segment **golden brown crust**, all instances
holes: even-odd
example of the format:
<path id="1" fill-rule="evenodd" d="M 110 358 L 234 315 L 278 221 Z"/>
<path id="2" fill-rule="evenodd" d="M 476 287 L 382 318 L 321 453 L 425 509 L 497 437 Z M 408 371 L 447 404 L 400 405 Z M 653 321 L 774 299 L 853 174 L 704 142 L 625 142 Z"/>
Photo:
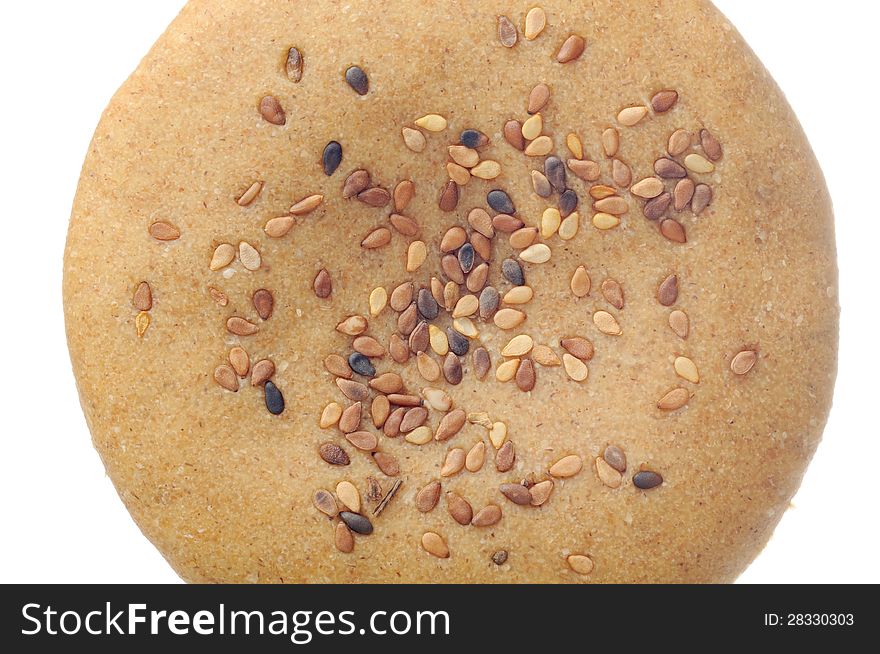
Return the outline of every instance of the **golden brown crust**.
<path id="1" fill-rule="evenodd" d="M 791 109 L 739 35 L 709 3 L 696 0 L 575 3 L 541 0 L 549 18 L 542 34 L 508 49 L 498 42 L 497 10 L 492 2 L 282 2 L 263 0 L 192 0 L 112 101 L 97 130 L 76 197 L 65 258 L 64 297 L 69 345 L 84 411 L 108 473 L 140 528 L 185 580 L 197 582 L 583 582 L 726 582 L 734 579 L 763 547 L 796 490 L 824 428 L 837 369 L 837 277 L 831 205 L 820 170 Z M 350 479 L 365 493 L 370 475 L 388 490 L 393 482 L 335 431 L 317 427 L 323 408 L 332 400 L 348 406 L 322 362 L 329 353 L 346 354 L 352 340 L 333 328 L 348 315 L 369 315 L 369 292 L 412 279 L 426 286 L 440 268 L 439 240 L 494 188 L 506 188 L 527 225 L 536 225 L 548 203 L 533 192 L 530 161 L 506 142 L 501 130 L 508 119 L 525 120 L 528 94 L 541 81 L 552 90 L 543 118 L 563 160 L 567 133 L 578 132 L 587 157 L 605 164 L 600 137 L 627 105 L 649 104 L 656 91 L 675 88 L 681 96 L 673 109 L 621 130 L 620 154 L 638 181 L 649 175 L 674 129 L 709 130 L 724 147 L 713 174 L 714 201 L 698 219 L 686 214 L 687 244 L 665 240 L 634 197 L 620 227 L 604 232 L 589 224 L 588 184 L 568 175 L 581 197 L 583 225 L 573 241 L 551 238 L 552 260 L 527 266 L 528 283 L 536 290 L 521 331 L 480 330 L 496 366 L 508 338 L 522 331 L 562 355 L 559 339 L 584 335 L 596 345 L 587 382 L 573 383 L 562 368 L 536 366 L 535 389 L 526 395 L 512 383 L 476 382 L 467 356 L 462 384 L 426 383 L 412 356 L 402 372 L 408 390 L 439 385 L 463 408 L 505 423 L 518 452 L 515 470 L 498 474 L 486 429 L 469 423 L 450 441 L 420 446 L 380 435 L 382 449 L 400 461 L 402 487 L 349 555 L 336 550 L 337 526 L 312 506 L 314 492 Z M 426 264 L 410 276 L 404 270 L 410 238 L 393 230 L 389 245 L 367 252 L 360 243 L 393 212 L 342 198 L 343 180 L 361 167 L 390 192 L 401 179 L 414 179 L 417 193 L 404 214 L 417 219 L 428 250 Z M 502 164 L 502 177 L 465 185 L 455 213 L 438 210 L 448 146 L 466 126 L 479 128 L 492 139 L 484 157 Z M 280 418 L 267 413 L 261 390 L 245 380 L 234 395 L 214 382 L 214 372 L 240 343 L 256 363 L 270 358 L 288 407 Z M 540 481 L 554 462 L 571 453 L 582 457 L 584 470 L 556 485 L 540 509 L 514 505 L 497 488 L 534 474 Z M 416 511 L 415 495 L 438 474 L 449 448 L 468 450 L 482 438 L 488 458 L 480 470 L 445 478 L 438 505 L 429 514 Z M 262 269 L 251 273 L 236 262 L 232 277 L 209 267 L 218 245 L 245 241 L 260 251 Z M 475 512 L 499 504 L 504 517 L 492 527 L 461 527 L 447 512 L 447 490 L 467 499 Z M 279 239 L 268 238 L 263 225 L 313 193 L 325 195 L 322 204 Z M 446 132 L 426 133 L 427 147 L 418 155 L 406 147 L 400 130 L 429 112 L 449 120 Z M 618 489 L 602 483 L 615 475 L 595 460 L 609 442 L 624 448 L 629 466 Z M 316 449 L 329 440 L 347 448 L 353 463 L 341 470 L 321 462 Z M 586 51 L 571 64 L 554 61 L 560 46 L 571 33 L 585 36 Z M 320 154 L 331 139 L 343 144 L 343 163 L 332 178 L 323 174 Z M 388 308 L 370 322 L 369 334 L 387 346 L 397 315 Z M 690 402 L 679 411 L 661 412 L 655 403 L 675 386 L 687 388 Z M 631 477 L 642 465 L 663 474 L 663 487 L 637 491 Z M 361 97 L 344 82 L 345 70 L 354 63 L 369 74 L 369 92 Z M 593 280 L 590 295 L 579 300 L 570 291 L 571 275 L 583 264 Z M 287 120 L 280 128 L 260 118 L 260 102 L 276 96 Z M 658 287 L 670 274 L 678 275 L 679 295 L 670 308 L 657 302 Z M 284 65 L 291 45 L 304 56 L 301 82 L 290 81 Z M 695 385 L 674 374 L 676 356 L 695 361 L 701 380 Z M 610 337 L 590 316 L 601 309 L 617 317 L 623 334 Z M 734 374 L 730 363 L 741 350 L 757 350 L 757 363 L 745 374 Z M 246 317 L 260 332 L 238 338 L 226 331 L 230 316 Z M 623 286 L 626 307 L 618 309 L 602 296 L 608 277 Z M 275 301 L 268 321 L 258 317 L 252 295 L 270 289 Z M 439 534 L 451 554 L 446 560 L 426 553 L 426 532 Z M 686 311 L 690 331 L 685 341 L 668 326 L 672 310 Z M 321 268 L 333 277 L 330 299 L 316 298 L 314 284 Z M 180 239 L 157 241 L 148 229 L 163 221 L 180 231 Z M 495 264 L 510 253 L 506 234 L 495 237 Z M 257 180 L 266 184 L 246 207 L 236 202 Z M 150 308 L 141 289 L 136 308 L 132 298 L 142 281 L 150 283 Z M 489 282 L 509 290 L 495 265 Z M 385 356 L 379 372 L 402 369 Z M 509 552 L 504 566 L 491 561 L 500 549 Z M 523 15 L 509 14 L 522 33 Z"/>

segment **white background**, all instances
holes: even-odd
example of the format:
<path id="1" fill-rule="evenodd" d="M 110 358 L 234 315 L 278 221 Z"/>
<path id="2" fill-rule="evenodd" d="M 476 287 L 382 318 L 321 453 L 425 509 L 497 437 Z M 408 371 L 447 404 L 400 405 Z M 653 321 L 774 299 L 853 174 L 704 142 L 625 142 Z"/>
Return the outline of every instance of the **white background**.
<path id="1" fill-rule="evenodd" d="M 47 0 L 43 2 L 6 2 L 0 24 L 0 157 L 2 192 L 0 224 L 0 378 L 2 409 L 0 435 L 0 582 L 178 582 L 178 578 L 130 520 L 94 452 L 76 395 L 64 337 L 61 292 L 62 254 L 68 217 L 83 158 L 103 107 L 184 3 L 180 0 L 123 1 L 115 0 Z M 880 150 L 877 83 L 879 3 L 862 0 L 815 1 L 809 0 L 718 0 L 720 6 L 767 65 L 797 111 L 824 168 L 836 207 L 843 307 L 839 377 L 834 408 L 825 437 L 802 488 L 766 550 L 743 576 L 741 582 L 880 582 L 877 496 L 880 491 L 878 287 L 880 250 L 877 161 Z"/>

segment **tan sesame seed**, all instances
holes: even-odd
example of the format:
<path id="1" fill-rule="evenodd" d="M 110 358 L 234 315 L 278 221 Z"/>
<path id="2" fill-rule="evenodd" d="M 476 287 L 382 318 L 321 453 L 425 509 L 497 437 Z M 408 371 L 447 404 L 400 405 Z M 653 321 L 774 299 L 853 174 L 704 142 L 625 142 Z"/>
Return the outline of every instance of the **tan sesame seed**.
<path id="1" fill-rule="evenodd" d="M 377 287 L 370 293 L 368 302 L 371 316 L 375 318 L 380 315 L 387 305 L 388 301 L 388 295 L 386 290 L 382 287 Z"/>
<path id="2" fill-rule="evenodd" d="M 461 187 L 465 186 L 469 183 L 471 176 L 470 170 L 450 161 L 446 166 L 447 174 L 451 180 Z"/>
<path id="3" fill-rule="evenodd" d="M 444 331 L 432 324 L 428 326 L 429 332 L 429 338 L 431 349 L 438 355 L 442 357 L 447 355 L 449 352 L 449 348 L 448 339 Z"/>
<path id="4" fill-rule="evenodd" d="M 347 554 L 353 552 L 355 544 L 353 533 L 345 523 L 339 522 L 336 526 L 335 530 L 334 543 L 337 549 L 341 552 Z"/>
<path id="5" fill-rule="evenodd" d="M 389 352 L 392 358 L 397 364 L 405 364 L 409 359 L 410 352 L 407 344 L 401 337 L 401 336 L 395 333 L 390 336 L 389 343 Z"/>
<path id="6" fill-rule="evenodd" d="M 454 319 L 453 324 L 454 329 L 464 336 L 470 339 L 474 339 L 478 338 L 480 334 L 473 321 L 467 317 Z"/>
<path id="7" fill-rule="evenodd" d="M 526 316 L 523 312 L 514 309 L 504 308 L 495 313 L 493 320 L 495 324 L 499 329 L 506 330 L 511 330 L 517 328 L 526 320 Z"/>
<path id="8" fill-rule="evenodd" d="M 673 332 L 681 338 L 686 339 L 689 333 L 689 319 L 686 313 L 680 310 L 676 310 L 671 312 L 668 319 L 669 325 Z"/>
<path id="9" fill-rule="evenodd" d="M 615 157 L 619 151 L 620 141 L 620 136 L 618 130 L 612 127 L 605 129 L 602 135 L 602 139 L 603 150 L 606 157 L 611 158 Z"/>
<path id="10" fill-rule="evenodd" d="M 499 421 L 492 423 L 491 429 L 489 431 L 489 439 L 495 449 L 500 449 L 508 437 L 508 429 L 505 423 Z"/>
<path id="11" fill-rule="evenodd" d="M 349 481 L 340 481 L 336 487 L 336 494 L 341 503 L 350 511 L 354 513 L 360 513 L 361 501 L 360 494 L 356 487 Z"/>
<path id="12" fill-rule="evenodd" d="M 385 352 L 385 348 L 374 338 L 367 336 L 360 336 L 355 338 L 352 344 L 354 351 L 370 358 L 379 358 L 384 356 Z"/>
<path id="13" fill-rule="evenodd" d="M 597 457 L 595 460 L 597 475 L 602 483 L 609 488 L 618 488 L 622 481 L 622 474 L 610 465 L 601 457 Z"/>
<path id="14" fill-rule="evenodd" d="M 430 132 L 441 132 L 447 128 L 447 121 L 443 116 L 436 114 L 428 114 L 414 121 L 416 125 Z"/>
<path id="15" fill-rule="evenodd" d="M 553 192 L 552 186 L 546 176 L 541 172 L 533 169 L 530 174 L 533 189 L 538 196 L 544 198 L 549 198 Z"/>
<path id="16" fill-rule="evenodd" d="M 441 420 L 437 428 L 435 439 L 440 442 L 450 439 L 458 433 L 463 427 L 467 420 L 467 415 L 463 409 L 454 409 L 445 415 Z"/>
<path id="17" fill-rule="evenodd" d="M 369 390 L 366 385 L 349 379 L 338 377 L 335 380 L 336 385 L 346 398 L 354 402 L 358 401 L 361 402 L 366 401 L 369 397 Z"/>
<path id="18" fill-rule="evenodd" d="M 631 189 L 632 194 L 644 199 L 652 199 L 660 195 L 664 192 L 665 188 L 663 181 L 655 177 L 648 177 L 633 185 Z"/>
<path id="19" fill-rule="evenodd" d="M 464 467 L 466 460 L 466 452 L 461 448 L 454 448 L 448 452 L 446 456 L 440 472 L 441 477 L 450 477 L 459 473 Z"/>
<path id="20" fill-rule="evenodd" d="M 475 208 L 469 212 L 468 219 L 468 223 L 472 228 L 485 237 L 490 239 L 494 237 L 495 231 L 493 227 L 491 218 L 487 212 L 480 208 Z"/>
<path id="21" fill-rule="evenodd" d="M 444 539 L 438 534 L 434 532 L 426 532 L 422 537 L 421 541 L 423 549 L 430 554 L 438 558 L 445 559 L 450 557 L 450 551 Z"/>
<path id="22" fill-rule="evenodd" d="M 632 182 L 632 172 L 630 167 L 619 159 L 615 158 L 612 163 L 612 180 L 617 187 L 625 189 L 629 187 Z"/>
<path id="23" fill-rule="evenodd" d="M 369 381 L 369 387 L 387 395 L 391 395 L 401 393 L 405 387 L 402 378 L 397 373 L 387 372 L 374 378 Z M 420 404 L 420 400 L 416 397 L 416 404 Z M 389 397 L 389 401 L 393 401 L 392 397 Z"/>
<path id="24" fill-rule="evenodd" d="M 674 157 L 678 156 L 682 154 L 691 147 L 691 137 L 690 133 L 683 129 L 679 129 L 671 134 L 667 146 L 667 150 L 668 154 Z"/>
<path id="25" fill-rule="evenodd" d="M 424 151 L 427 145 L 427 141 L 424 134 L 421 131 L 407 127 L 403 127 L 402 130 L 402 134 L 405 145 L 413 152 L 420 153 Z"/>
<path id="26" fill-rule="evenodd" d="M 572 292 L 576 297 L 581 298 L 588 296 L 591 290 L 591 279 L 584 266 L 579 266 L 575 271 L 570 282 L 570 288 Z"/>
<path id="27" fill-rule="evenodd" d="M 361 247 L 368 250 L 382 248 L 390 243 L 392 235 L 390 230 L 384 227 L 376 228 L 366 236 L 361 243 Z"/>
<path id="28" fill-rule="evenodd" d="M 621 220 L 619 216 L 601 212 L 593 215 L 593 226 L 602 231 L 613 229 L 620 225 Z"/>
<path id="29" fill-rule="evenodd" d="M 583 159 L 584 155 L 583 145 L 578 135 L 574 133 L 569 133 L 566 138 L 566 144 L 573 157 L 578 160 Z"/>
<path id="30" fill-rule="evenodd" d="M 522 126 L 522 134 L 525 139 L 529 141 L 533 141 L 540 136 L 543 130 L 543 119 L 541 113 L 536 113 L 524 122 Z"/>
<path id="31" fill-rule="evenodd" d="M 476 527 L 485 527 L 497 524 L 501 519 L 503 514 L 501 508 L 493 503 L 485 507 L 476 513 L 472 519 L 471 524 Z"/>
<path id="32" fill-rule="evenodd" d="M 552 349 L 544 345 L 535 345 L 532 351 L 532 359 L 537 363 L 545 367 L 557 367 L 561 365 L 561 362 L 559 358 Z"/>
<path id="33" fill-rule="evenodd" d="M 250 370 L 250 358 L 247 352 L 244 348 L 238 346 L 231 349 L 228 356 L 229 362 L 236 373 L 240 378 L 245 378 L 248 374 Z"/>
<path id="34" fill-rule="evenodd" d="M 598 201 L 613 197 L 617 195 L 617 191 L 615 188 L 602 184 L 592 185 L 589 191 L 591 198 Z"/>
<path id="35" fill-rule="evenodd" d="M 539 507 L 545 504 L 548 500 L 554 489 L 555 483 L 551 480 L 544 480 L 532 486 L 528 489 L 530 498 L 529 504 L 536 507 Z"/>
<path id="36" fill-rule="evenodd" d="M 500 364 L 496 370 L 496 380 L 502 383 L 506 383 L 514 379 L 519 368 L 521 361 L 518 359 L 511 359 Z"/>
<path id="37" fill-rule="evenodd" d="M 684 178 L 677 183 L 673 192 L 673 206 L 676 211 L 681 212 L 689 205 L 693 197 L 696 187 L 694 182 L 689 178 Z"/>
<path id="38" fill-rule="evenodd" d="M 408 246 L 406 265 L 406 272 L 415 272 L 420 268 L 427 258 L 427 245 L 422 241 L 414 241 Z"/>
<path id="39" fill-rule="evenodd" d="M 209 267 L 213 271 L 218 271 L 228 266 L 234 261 L 236 254 L 234 246 L 228 243 L 221 243 L 215 250 Z"/>
<path id="40" fill-rule="evenodd" d="M 338 354 L 331 354 L 326 357 L 323 362 L 326 370 L 336 377 L 340 377 L 344 379 L 352 379 L 353 373 L 346 360 Z"/>
<path id="41" fill-rule="evenodd" d="M 465 462 L 465 468 L 470 472 L 474 473 L 479 471 L 483 466 L 485 461 L 486 451 L 485 443 L 481 440 L 479 441 L 471 448 L 467 454 Z"/>
<path id="42" fill-rule="evenodd" d="M 589 374 L 589 370 L 586 364 L 581 360 L 565 352 L 562 357 L 563 366 L 567 374 L 573 381 L 582 382 L 588 378 Z"/>
<path id="43" fill-rule="evenodd" d="M 518 286 L 520 287 L 515 287 L 506 293 L 503 299 L 504 303 L 510 305 L 522 305 L 526 304 L 532 300 L 534 296 L 534 293 L 532 288 L 528 286 Z"/>
<path id="44" fill-rule="evenodd" d="M 568 455 L 555 462 L 549 469 L 550 475 L 557 478 L 569 478 L 578 474 L 581 470 L 583 466 L 583 462 L 580 456 L 576 455 Z"/>
<path id="45" fill-rule="evenodd" d="M 512 233 L 509 238 L 509 243 L 512 248 L 521 250 L 527 248 L 532 245 L 538 236 L 539 230 L 534 227 L 524 227 Z"/>
<path id="46" fill-rule="evenodd" d="M 527 111 L 531 116 L 540 112 L 547 104 L 550 97 L 550 88 L 545 84 L 542 83 L 535 86 L 531 91 L 528 98 Z"/>
<path id="47" fill-rule="evenodd" d="M 551 238 L 559 229 L 562 219 L 558 209 L 552 207 L 546 209 L 542 215 L 541 224 L 541 234 L 542 238 L 547 239 Z"/>
<path id="48" fill-rule="evenodd" d="M 552 255 L 552 250 L 545 244 L 539 243 L 531 246 L 519 253 L 519 258 L 527 263 L 540 264 L 548 262 Z"/>
<path id="49" fill-rule="evenodd" d="M 272 238 L 282 238 L 288 234 L 295 224 L 295 220 L 292 216 L 286 215 L 288 216 L 282 216 L 271 219 L 265 225 L 264 230 L 267 235 Z"/>
<path id="50" fill-rule="evenodd" d="M 378 395 L 372 400 L 370 409 L 371 419 L 374 427 L 378 429 L 384 425 L 391 411 L 389 402 L 386 395 Z"/>
<path id="51" fill-rule="evenodd" d="M 589 575 L 592 571 L 594 567 L 594 564 L 591 558 L 584 555 L 574 554 L 567 557 L 567 561 L 572 570 L 577 573 L 583 575 Z"/>
<path id="52" fill-rule="evenodd" d="M 507 48 L 511 48 L 516 45 L 518 38 L 518 33 L 516 28 L 509 18 L 503 15 L 498 17 L 498 34 L 501 45 Z"/>
<path id="53" fill-rule="evenodd" d="M 322 489 L 318 489 L 313 496 L 313 505 L 322 513 L 330 517 L 334 517 L 340 512 L 335 499 L 331 493 Z"/>
<path id="54" fill-rule="evenodd" d="M 254 181 L 236 200 L 236 202 L 239 206 L 246 207 L 253 203 L 262 191 L 264 184 L 262 181 Z"/>
<path id="55" fill-rule="evenodd" d="M 570 35 L 557 52 L 556 57 L 557 62 L 564 64 L 572 62 L 580 58 L 584 51 L 586 44 L 584 39 L 578 35 Z"/>
<path id="56" fill-rule="evenodd" d="M 303 199 L 296 203 L 289 209 L 289 213 L 294 216 L 302 216 L 307 215 L 319 207 L 323 202 L 325 196 L 318 194 L 313 194 Z"/>
<path id="57" fill-rule="evenodd" d="M 691 204 L 692 211 L 695 215 L 699 215 L 711 204 L 713 197 L 713 191 L 707 184 L 698 184 L 695 189 Z"/>
<path id="58" fill-rule="evenodd" d="M 491 160 L 484 160 L 470 170 L 471 175 L 477 178 L 485 180 L 493 180 L 500 176 L 502 172 L 502 167 L 497 161 Z"/>
<path id="59" fill-rule="evenodd" d="M 752 350 L 743 350 L 734 357 L 731 362 L 731 370 L 734 374 L 742 376 L 750 372 L 753 368 L 757 361 L 758 355 L 756 351 Z"/>
<path id="60" fill-rule="evenodd" d="M 694 153 L 690 153 L 685 159 L 685 167 L 691 171 L 700 174 L 707 174 L 715 171 L 715 166 L 713 163 L 701 155 Z"/>
<path id="61" fill-rule="evenodd" d="M 526 13 L 524 35 L 527 40 L 534 40 L 539 36 L 546 26 L 546 14 L 542 8 L 538 7 L 534 7 Z"/>
<path id="62" fill-rule="evenodd" d="M 422 395 L 430 407 L 437 411 L 444 412 L 448 412 L 452 407 L 453 403 L 451 398 L 446 392 L 441 389 L 428 387 L 422 389 Z"/>
<path id="63" fill-rule="evenodd" d="M 618 336 L 622 334 L 622 330 L 616 318 L 611 314 L 605 311 L 598 311 L 593 314 L 593 321 L 597 328 L 604 334 Z"/>
<path id="64" fill-rule="evenodd" d="M 629 211 L 629 206 L 625 199 L 618 196 L 612 196 L 597 200 L 594 204 L 594 208 L 600 212 L 617 216 L 625 214 Z"/>
<path id="65" fill-rule="evenodd" d="M 506 357 L 520 357 L 524 356 L 530 352 L 534 345 L 533 339 L 529 336 L 524 334 L 515 337 L 509 341 L 502 351 L 502 355 Z"/>
<path id="66" fill-rule="evenodd" d="M 181 234 L 178 228 L 166 222 L 160 221 L 159 222 L 155 222 L 150 225 L 148 231 L 151 237 L 159 241 L 168 242 L 178 240 Z"/>
<path id="67" fill-rule="evenodd" d="M 658 408 L 665 411 L 672 411 L 680 409 L 687 404 L 690 398 L 689 392 L 683 388 L 675 388 L 666 393 L 657 403 Z"/>
<path id="68" fill-rule="evenodd" d="M 246 242 L 242 241 L 239 245 L 239 259 L 244 267 L 249 271 L 256 271 L 262 266 L 262 260 L 259 251 L 253 246 Z"/>
<path id="69" fill-rule="evenodd" d="M 467 233 L 462 227 L 456 226 L 449 229 L 445 234 L 441 240 L 440 248 L 443 253 L 449 253 L 455 251 L 467 242 Z"/>
<path id="70" fill-rule="evenodd" d="M 553 141 L 548 135 L 541 135 L 527 145 L 524 151 L 527 156 L 536 157 L 547 156 L 553 149 Z"/>
<path id="71" fill-rule="evenodd" d="M 392 292 L 390 299 L 390 305 L 393 310 L 397 312 L 403 312 L 412 304 L 414 295 L 414 286 L 412 282 L 404 282 L 395 288 Z"/>
<path id="72" fill-rule="evenodd" d="M 620 124 L 627 127 L 631 127 L 634 126 L 643 120 L 648 114 L 648 108 L 644 106 L 634 106 L 625 108 L 619 112 L 617 119 Z"/>
<path id="73" fill-rule="evenodd" d="M 425 352 L 417 352 L 417 368 L 420 374 L 426 381 L 433 382 L 438 380 L 441 376 L 441 372 L 439 364 Z"/>
<path id="74" fill-rule="evenodd" d="M 214 379 L 216 383 L 226 390 L 233 392 L 237 392 L 239 389 L 239 379 L 232 367 L 224 364 L 217 367 L 214 372 Z"/>
<path id="75" fill-rule="evenodd" d="M 409 180 L 403 180 L 397 184 L 393 192 L 393 199 L 395 211 L 399 213 L 405 211 L 408 207 L 415 195 L 415 185 L 413 181 Z"/>
<path id="76" fill-rule="evenodd" d="M 453 318 L 459 318 L 468 317 L 476 314 L 479 309 L 479 300 L 477 296 L 469 294 L 460 298 L 456 304 L 452 312 Z"/>
<path id="77" fill-rule="evenodd" d="M 250 336 L 255 334 L 259 331 L 259 327 L 249 321 L 239 317 L 232 317 L 228 319 L 226 324 L 228 332 L 237 336 Z"/>
<path id="78" fill-rule="evenodd" d="M 561 239 L 565 241 L 573 239 L 578 233 L 580 225 L 580 217 L 578 212 L 573 212 L 562 221 L 559 228 L 558 233 Z"/>
<path id="79" fill-rule="evenodd" d="M 488 279 L 489 267 L 487 263 L 481 263 L 468 276 L 466 282 L 467 290 L 473 293 L 479 293 L 486 285 Z M 486 238 L 476 234 L 471 237 L 478 236 L 481 238 Z"/>
<path id="80" fill-rule="evenodd" d="M 408 442 L 417 445 L 425 445 L 433 439 L 433 434 L 431 428 L 423 424 L 422 426 L 418 427 L 406 434 L 405 439 Z"/>
<path id="81" fill-rule="evenodd" d="M 479 163 L 480 159 L 478 152 L 476 150 L 460 145 L 453 145 L 448 147 L 448 152 L 453 162 L 464 168 L 471 168 L 475 166 Z"/>
<path id="82" fill-rule="evenodd" d="M 679 356 L 674 360 L 674 369 L 677 375 L 695 384 L 699 383 L 700 377 L 698 369 L 695 363 L 690 358 Z"/>
<path id="83" fill-rule="evenodd" d="M 467 423 L 474 424 L 482 427 L 488 430 L 492 430 L 493 424 L 489 417 L 488 413 L 484 412 L 474 412 L 467 415 Z"/>
<path id="84" fill-rule="evenodd" d="M 341 322 L 336 326 L 336 331 L 349 336 L 358 336 L 364 333 L 367 329 L 369 324 L 367 319 L 364 317 L 359 315 L 355 315 L 347 318 Z"/>
<path id="85" fill-rule="evenodd" d="M 261 386 L 271 379 L 274 375 L 276 370 L 274 362 L 268 359 L 263 359 L 254 364 L 251 373 L 251 382 L 252 386 L 257 387 Z"/>

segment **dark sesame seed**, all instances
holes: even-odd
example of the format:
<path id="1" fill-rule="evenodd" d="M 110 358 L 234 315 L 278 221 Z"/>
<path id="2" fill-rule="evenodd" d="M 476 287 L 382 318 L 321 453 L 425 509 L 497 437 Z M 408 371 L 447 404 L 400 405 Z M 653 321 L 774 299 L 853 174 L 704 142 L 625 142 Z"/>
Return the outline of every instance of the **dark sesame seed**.
<path id="1" fill-rule="evenodd" d="M 474 149 L 487 145 L 489 141 L 488 137 L 480 131 L 473 129 L 465 129 L 460 136 L 460 144 L 466 147 Z"/>
<path id="2" fill-rule="evenodd" d="M 373 378 L 376 374 L 376 370 L 369 358 L 362 354 L 355 352 L 349 356 L 348 361 L 350 368 L 356 373 L 362 376 Z"/>
<path id="3" fill-rule="evenodd" d="M 369 80 L 367 75 L 364 70 L 357 66 L 352 66 L 346 70 L 345 77 L 347 82 L 358 94 L 362 96 L 367 94 L 369 90 Z"/>
<path id="4" fill-rule="evenodd" d="M 350 459 L 347 453 L 340 447 L 333 443 L 324 443 L 319 448 L 319 453 L 322 459 L 329 464 L 333 465 L 346 466 L 350 464 Z"/>
<path id="5" fill-rule="evenodd" d="M 565 165 L 562 160 L 555 156 L 550 156 L 545 161 L 544 168 L 545 166 L 544 174 L 558 193 L 563 193 L 566 189 L 566 174 Z"/>
<path id="6" fill-rule="evenodd" d="M 524 273 L 519 263 L 513 259 L 508 258 L 503 261 L 502 266 L 502 273 L 505 279 L 515 286 L 525 286 L 526 284 Z"/>
<path id="7" fill-rule="evenodd" d="M 576 210 L 579 203 L 579 199 L 577 193 L 571 189 L 567 189 L 561 194 L 559 202 L 559 209 L 561 217 L 565 218 L 572 214 Z"/>
<path id="8" fill-rule="evenodd" d="M 369 519 L 362 515 L 345 511 L 344 511 L 339 514 L 342 521 L 355 533 L 363 535 L 369 535 L 373 533 L 373 526 Z"/>
<path id="9" fill-rule="evenodd" d="M 645 217 L 649 220 L 655 221 L 663 217 L 671 204 L 673 200 L 671 193 L 665 192 L 659 196 L 648 201 L 645 205 L 643 211 Z"/>
<path id="10" fill-rule="evenodd" d="M 325 175 L 332 176 L 341 164 L 343 154 L 341 144 L 335 141 L 331 141 L 324 149 L 322 158 L 323 164 L 323 168 Z"/>
<path id="11" fill-rule="evenodd" d="M 505 214 L 512 215 L 516 213 L 515 207 L 509 195 L 504 191 L 496 189 L 489 192 L 487 199 L 488 204 L 492 209 L 501 214 Z"/>
<path id="12" fill-rule="evenodd" d="M 458 251 L 457 255 L 460 267 L 465 274 L 470 273 L 474 266 L 475 260 L 475 253 L 473 245 L 469 243 L 465 243 Z"/>
<path id="13" fill-rule="evenodd" d="M 417 307 L 420 314 L 427 320 L 434 320 L 439 315 L 439 307 L 437 302 L 433 297 L 429 289 L 423 288 L 419 290 L 417 298 Z"/>
<path id="14" fill-rule="evenodd" d="M 479 307 L 480 317 L 484 320 L 488 320 L 492 318 L 496 312 L 500 303 L 500 294 L 494 287 L 488 286 L 481 292 L 479 299 Z"/>
<path id="15" fill-rule="evenodd" d="M 443 367 L 443 373 L 447 382 L 452 385 L 456 385 L 460 384 L 463 378 L 463 374 L 461 362 L 457 355 L 450 351 L 444 360 Z"/>
<path id="16" fill-rule="evenodd" d="M 650 471 L 640 471 L 633 476 L 633 484 L 638 488 L 644 490 L 649 490 L 661 485 L 663 482 L 662 476 L 656 472 Z"/>
<path id="17" fill-rule="evenodd" d="M 279 415 L 285 410 L 285 403 L 284 398 L 281 392 L 273 382 L 269 381 L 264 385 L 265 403 L 268 411 L 274 415 Z"/>
<path id="18" fill-rule="evenodd" d="M 468 339 L 453 328 L 447 328 L 447 337 L 450 350 L 451 351 L 458 356 L 464 356 L 469 352 L 470 344 Z"/>
<path id="19" fill-rule="evenodd" d="M 508 553 L 505 549 L 494 552 L 491 558 L 494 564 L 499 566 L 503 565 L 507 562 L 508 558 Z"/>

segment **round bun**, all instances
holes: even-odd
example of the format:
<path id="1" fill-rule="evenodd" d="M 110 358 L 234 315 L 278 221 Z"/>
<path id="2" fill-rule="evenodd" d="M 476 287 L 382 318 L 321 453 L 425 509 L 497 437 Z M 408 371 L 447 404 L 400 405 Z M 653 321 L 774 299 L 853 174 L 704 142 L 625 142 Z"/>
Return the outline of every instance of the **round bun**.
<path id="1" fill-rule="evenodd" d="M 64 300 L 70 351 L 85 414 L 106 470 L 138 525 L 184 579 L 194 582 L 729 582 L 760 552 L 788 506 L 820 439 L 831 401 L 836 365 L 838 304 L 832 211 L 822 175 L 790 106 L 736 31 L 708 1 L 627 2 L 547 0 L 499 17 L 496 2 L 457 0 L 423 2 L 192 0 L 114 98 L 97 129 L 76 196 L 65 259 Z"/>

